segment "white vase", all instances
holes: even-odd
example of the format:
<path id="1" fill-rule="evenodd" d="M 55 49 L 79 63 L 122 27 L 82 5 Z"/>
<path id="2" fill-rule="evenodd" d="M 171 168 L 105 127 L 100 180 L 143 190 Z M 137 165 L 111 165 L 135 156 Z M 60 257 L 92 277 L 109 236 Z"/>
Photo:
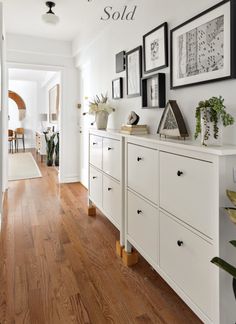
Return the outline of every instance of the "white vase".
<path id="1" fill-rule="evenodd" d="M 108 112 L 104 111 L 99 111 L 101 112 L 97 112 L 95 117 L 96 125 L 97 125 L 97 129 L 101 130 L 105 130 L 107 129 L 108 117 L 109 116 Z"/>
<path id="2" fill-rule="evenodd" d="M 208 121 L 207 124 L 208 126 L 206 126 L 204 121 L 203 114 L 202 112 L 201 115 L 201 145 L 207 146 L 210 145 L 218 146 L 222 146 L 223 142 L 223 126 L 221 121 L 219 119 L 218 125 L 217 123 L 218 129 L 218 136 L 216 140 L 214 137 L 214 126 L 212 122 Z M 207 131 L 207 127 L 208 127 L 208 132 L 209 134 L 208 139 L 205 139 L 205 135 Z"/>

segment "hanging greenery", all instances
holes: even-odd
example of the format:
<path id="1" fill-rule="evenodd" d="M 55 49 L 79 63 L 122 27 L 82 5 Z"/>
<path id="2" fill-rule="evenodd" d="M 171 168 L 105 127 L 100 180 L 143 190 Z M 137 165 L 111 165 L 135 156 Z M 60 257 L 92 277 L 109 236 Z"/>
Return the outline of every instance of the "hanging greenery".
<path id="1" fill-rule="evenodd" d="M 211 135 L 210 130 L 210 123 L 214 124 L 213 125 L 213 135 L 216 140 L 219 134 L 219 129 L 218 124 L 221 120 L 224 127 L 234 124 L 234 118 L 230 114 L 226 112 L 226 108 L 224 104 L 224 100 L 221 95 L 218 97 L 213 97 L 209 99 L 204 101 L 200 101 L 196 109 L 195 115 L 196 121 L 195 135 L 194 136 L 196 140 L 202 131 L 201 117 L 203 119 L 204 125 L 204 135 L 203 133 L 204 140 L 202 144 L 206 145 L 205 141 L 207 141 Z"/>

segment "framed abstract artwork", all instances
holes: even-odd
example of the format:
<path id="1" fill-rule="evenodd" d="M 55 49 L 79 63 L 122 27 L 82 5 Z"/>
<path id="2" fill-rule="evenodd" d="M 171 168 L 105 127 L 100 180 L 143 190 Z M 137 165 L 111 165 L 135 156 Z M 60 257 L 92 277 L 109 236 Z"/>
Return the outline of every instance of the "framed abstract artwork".
<path id="1" fill-rule="evenodd" d="M 125 71 L 125 53 L 126 55 L 125 51 L 122 51 L 116 54 L 116 73 L 119 73 Z"/>
<path id="2" fill-rule="evenodd" d="M 118 78 L 113 80 L 112 81 L 112 98 L 115 99 L 119 99 L 123 98 L 123 78 Z"/>
<path id="3" fill-rule="evenodd" d="M 168 66 L 168 25 L 166 22 L 152 30 L 148 33 L 143 36 L 143 41 L 144 61 L 144 73 L 149 73 L 163 68 Z"/>
<path id="4" fill-rule="evenodd" d="M 52 123 L 56 123 L 58 122 L 59 114 L 60 96 L 60 88 L 59 83 L 49 90 L 49 122 Z"/>
<path id="5" fill-rule="evenodd" d="M 235 78 L 236 72 L 235 56 L 236 52 L 235 42 L 236 32 L 236 2 L 233 0 L 225 0 L 187 21 L 181 25 L 171 30 L 171 89 L 187 86 L 231 78 Z"/>
<path id="6" fill-rule="evenodd" d="M 163 73 L 159 73 L 142 79 L 142 108 L 164 108 L 166 103 L 166 93 L 165 78 L 165 74 Z"/>
<path id="7" fill-rule="evenodd" d="M 136 97 L 141 95 L 141 86 L 142 66 L 142 47 L 140 46 L 126 53 L 126 72 L 127 92 L 127 96 L 130 97 Z"/>

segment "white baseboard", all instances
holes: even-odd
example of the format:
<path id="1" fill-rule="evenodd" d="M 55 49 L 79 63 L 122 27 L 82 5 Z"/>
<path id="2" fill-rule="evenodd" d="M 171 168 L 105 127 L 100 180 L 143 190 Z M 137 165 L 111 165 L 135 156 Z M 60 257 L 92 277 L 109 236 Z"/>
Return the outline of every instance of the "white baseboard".
<path id="1" fill-rule="evenodd" d="M 59 183 L 71 183 L 80 182 L 80 177 L 78 176 L 60 177 L 60 173 L 59 175 Z"/>

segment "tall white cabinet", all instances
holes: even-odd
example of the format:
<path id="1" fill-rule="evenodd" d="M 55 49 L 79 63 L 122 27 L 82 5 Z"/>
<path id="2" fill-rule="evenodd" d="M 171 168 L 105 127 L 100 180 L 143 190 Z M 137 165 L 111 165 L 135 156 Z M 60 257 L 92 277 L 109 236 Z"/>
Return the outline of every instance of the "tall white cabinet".
<path id="1" fill-rule="evenodd" d="M 132 254 L 133 246 L 168 283 L 198 316 L 204 323 L 225 324 L 236 322 L 236 302 L 234 298 L 232 287 L 232 278 L 224 272 L 220 270 L 209 261 L 215 256 L 220 256 L 232 263 L 236 264 L 235 251 L 228 241 L 236 238 L 236 229 L 227 216 L 223 207 L 230 205 L 225 193 L 226 189 L 236 190 L 236 178 L 233 177 L 236 166 L 236 147 L 232 146 L 216 147 L 203 147 L 194 143 L 162 140 L 157 136 L 153 135 L 137 136 L 124 136 L 115 132 L 107 132 L 91 131 L 90 136 L 90 203 L 98 206 L 104 213 L 118 228 L 121 234 L 121 244 L 125 244 L 125 252 Z M 109 140 L 116 138 L 117 146 L 123 153 L 111 157 L 108 152 Z M 106 208 L 108 188 L 112 187 L 114 181 L 119 189 L 119 195 L 109 198 L 110 208 Z M 115 220 L 119 214 L 120 227 Z"/>

